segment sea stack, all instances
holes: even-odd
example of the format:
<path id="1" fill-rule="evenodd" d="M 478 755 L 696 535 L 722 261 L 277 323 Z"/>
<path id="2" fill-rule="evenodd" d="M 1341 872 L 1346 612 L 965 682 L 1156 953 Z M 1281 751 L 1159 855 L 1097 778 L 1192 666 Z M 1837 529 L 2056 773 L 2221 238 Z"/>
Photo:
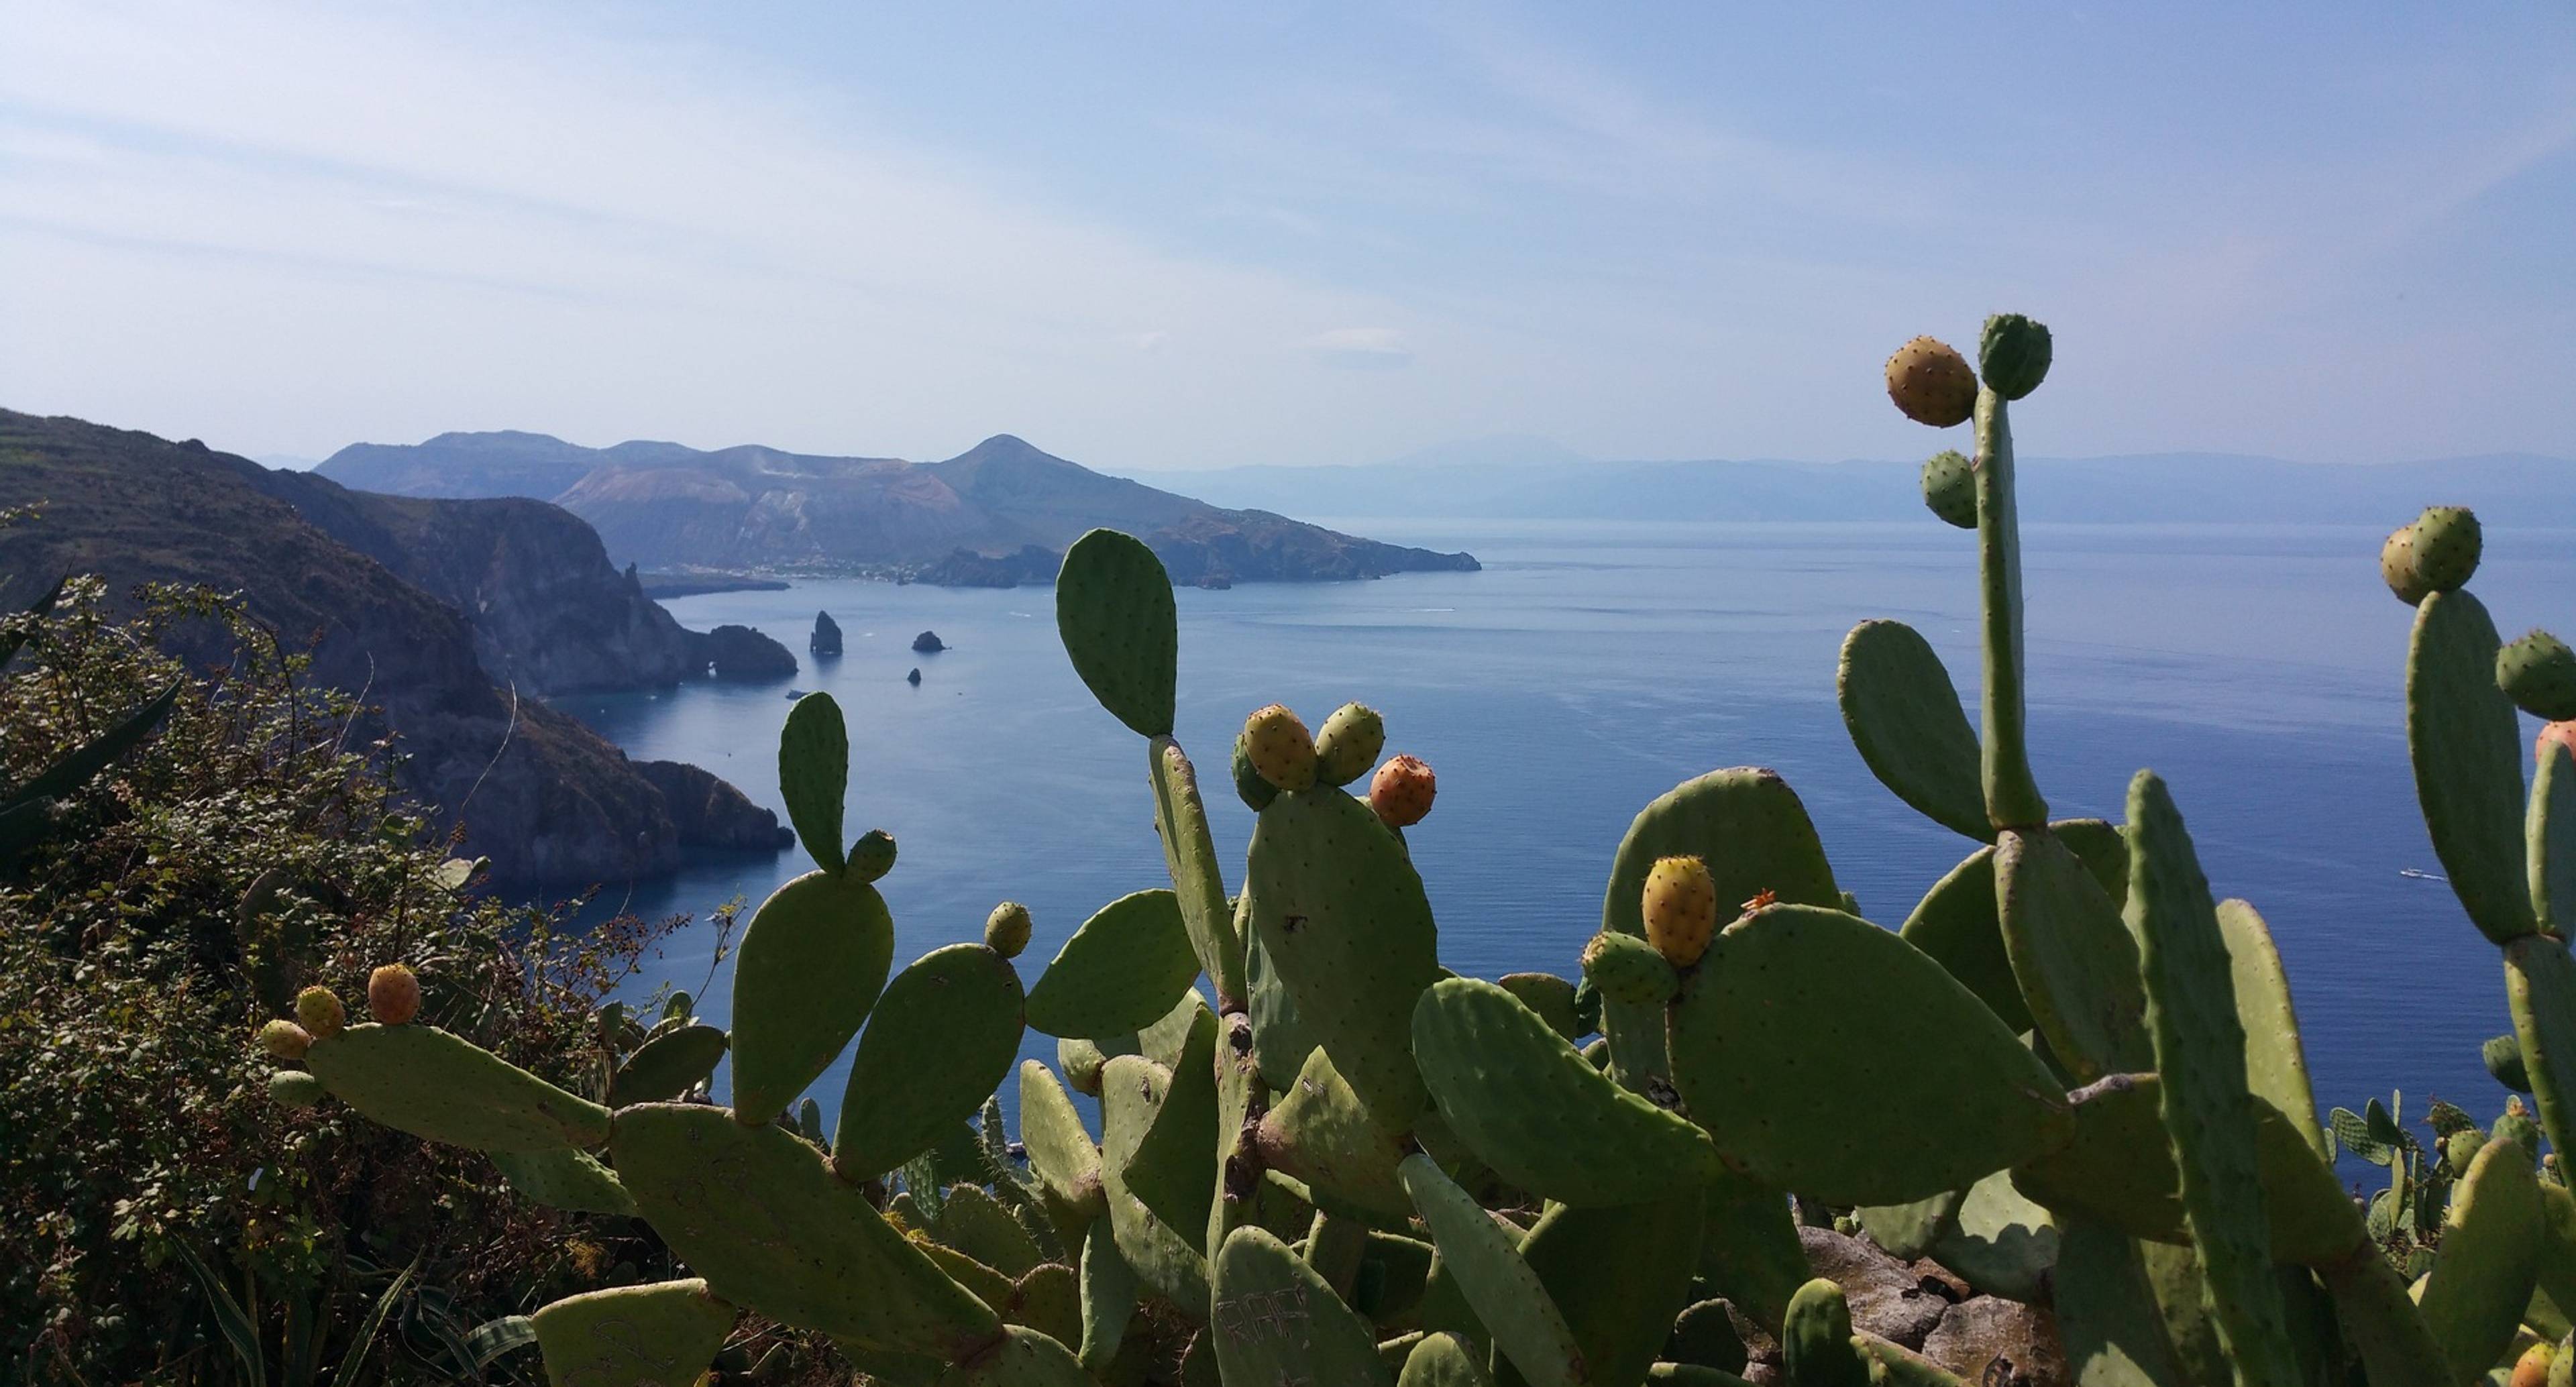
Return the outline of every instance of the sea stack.
<path id="1" fill-rule="evenodd" d="M 917 667 L 913 667 L 907 676 L 907 683 L 917 688 L 922 681 L 921 670 Z"/>
<path id="2" fill-rule="evenodd" d="M 809 651 L 818 658 L 837 658 L 843 654 L 842 631 L 827 611 L 818 611 L 809 643 Z"/>
<path id="3" fill-rule="evenodd" d="M 912 650 L 919 653 L 937 653 L 947 648 L 934 631 L 925 630 L 917 635 L 912 642 Z"/>

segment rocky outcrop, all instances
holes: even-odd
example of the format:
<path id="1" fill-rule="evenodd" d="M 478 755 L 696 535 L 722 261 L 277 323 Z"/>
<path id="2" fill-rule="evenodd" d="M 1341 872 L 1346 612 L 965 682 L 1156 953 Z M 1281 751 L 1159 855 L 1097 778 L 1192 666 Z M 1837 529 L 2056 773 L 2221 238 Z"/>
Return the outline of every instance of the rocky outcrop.
<path id="1" fill-rule="evenodd" d="M 695 846 L 721 850 L 776 850 L 793 844 L 793 831 L 778 824 L 775 815 L 754 805 L 733 785 L 694 765 L 671 761 L 639 761 L 632 764 L 660 792 L 682 842 Z"/>
<path id="2" fill-rule="evenodd" d="M 65 572 L 99 573 L 121 599 L 144 582 L 200 584 L 237 595 L 290 648 L 311 651 L 311 679 L 363 695 L 406 754 L 396 773 L 444 825 L 463 824 L 467 855 L 489 856 L 497 879 L 508 883 L 576 885 L 667 873 L 702 835 L 733 844 L 778 831 L 771 812 L 711 795 L 686 834 L 661 790 L 612 744 L 537 698 L 533 686 L 571 666 L 535 666 L 516 692 L 496 685 L 485 669 L 485 642 L 460 608 L 331 532 L 371 519 L 367 503 L 338 487 L 305 489 L 294 504 L 257 483 L 269 473 L 244 459 L 98 425 L 0 411 L 0 505 L 45 502 L 43 520 L 0 531 L 0 571 L 19 587 Z M 229 651 L 218 629 L 202 625 L 173 632 L 173 643 L 191 658 L 219 663 Z"/>
<path id="3" fill-rule="evenodd" d="M 781 644 L 754 628 L 731 624 L 718 626 L 700 638 L 705 672 L 719 679 L 750 681 L 783 679 L 794 675 L 800 666 L 794 656 Z"/>
<path id="4" fill-rule="evenodd" d="M 843 635 L 841 629 L 827 611 L 818 611 L 813 631 L 809 639 L 809 652 L 819 658 L 837 658 L 843 654 Z"/>
<path id="5" fill-rule="evenodd" d="M 924 630 L 915 637 L 911 644 L 911 649 L 917 653 L 938 653 L 948 648 L 934 631 Z"/>
<path id="6" fill-rule="evenodd" d="M 1054 457 L 1011 435 L 998 435 L 945 462 L 801 455 L 751 445 L 706 453 L 666 443 L 630 443 L 594 451 L 527 434 L 447 434 L 413 447 L 354 444 L 323 464 L 323 473 L 359 488 L 448 495 L 461 485 L 494 488 L 472 494 L 523 494 L 556 501 L 596 526 L 610 554 L 654 568 L 757 569 L 863 572 L 953 586 L 1007 586 L 1051 580 L 1064 550 L 1086 530 L 1106 526 L 1136 534 L 1160 554 L 1178 582 L 1216 587 L 1235 582 L 1366 578 L 1407 571 L 1476 569 L 1473 557 L 1378 543 L 1257 510 L 1228 510 Z M 567 470 L 584 459 L 591 466 L 569 481 Z"/>

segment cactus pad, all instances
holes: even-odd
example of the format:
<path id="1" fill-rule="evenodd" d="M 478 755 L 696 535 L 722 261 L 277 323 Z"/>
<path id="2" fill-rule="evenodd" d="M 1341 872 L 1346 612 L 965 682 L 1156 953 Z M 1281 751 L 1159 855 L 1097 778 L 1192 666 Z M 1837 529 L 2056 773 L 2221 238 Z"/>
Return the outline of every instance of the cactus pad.
<path id="1" fill-rule="evenodd" d="M 1101 908 L 1070 937 L 1027 993 L 1029 1026 L 1045 1034 L 1098 1041 L 1137 1032 L 1166 1014 L 1189 989 L 1200 970 L 1175 892 L 1158 889 L 1132 893 Z"/>
<path id="2" fill-rule="evenodd" d="M 1013 1322 L 1004 1326 L 1001 1339 L 951 1367 L 937 1378 L 938 1387 L 1094 1387 L 1094 1381 L 1070 1350 L 1049 1334 Z"/>
<path id="3" fill-rule="evenodd" d="M 536 1152 L 491 1152 L 491 1159 L 515 1191 L 545 1206 L 571 1212 L 589 1212 L 632 1217 L 637 1205 L 614 1173 L 584 1150 L 559 1150 Z"/>
<path id="4" fill-rule="evenodd" d="M 2249 902 L 2233 898 L 2217 903 L 2216 914 L 2228 947 L 2237 1012 L 2246 1034 L 2249 1089 L 2294 1125 L 2322 1159 L 2329 1151 L 2317 1121 L 2315 1100 L 2286 973 L 2265 921 Z"/>
<path id="5" fill-rule="evenodd" d="M 2047 327 L 2022 314 L 1997 314 L 1986 319 L 1980 340 L 1979 373 L 1986 385 L 2007 401 L 2020 400 L 2034 391 L 2043 382 L 2052 361 L 2052 337 Z"/>
<path id="6" fill-rule="evenodd" d="M 1932 1257 L 1980 1292 L 2026 1302 L 2044 1303 L 2048 1275 L 2057 1259 L 2061 1242 L 2057 1225 L 2049 1211 L 2017 1191 L 2012 1175 L 2000 1171 L 1977 1182 L 1965 1194 L 1952 1224 L 1937 1244 Z"/>
<path id="7" fill-rule="evenodd" d="M 1993 836 L 1983 797 L 1977 737 L 1947 671 L 1931 645 L 1911 627 L 1893 620 L 1870 620 L 1855 626 L 1843 642 L 1836 688 L 1843 720 L 1857 750 L 1881 783 L 1924 816 L 1970 838 L 1989 841 Z"/>
<path id="8" fill-rule="evenodd" d="M 1518 1249 L 1520 1241 L 1497 1224 L 1484 1208 L 1446 1176 L 1430 1158 L 1417 1152 L 1402 1163 L 1401 1176 L 1439 1251 L 1441 1265 L 1492 1337 L 1497 1349 L 1532 1387 L 1583 1387 L 1590 1379 L 1584 1355 L 1566 1320 Z"/>
<path id="9" fill-rule="evenodd" d="M 842 711 L 829 693 L 817 692 L 805 695 L 792 706 L 781 734 L 778 763 L 781 791 L 796 833 L 809 855 L 824 872 L 839 874 L 847 863 L 842 834 L 848 775 L 849 745 Z"/>
<path id="10" fill-rule="evenodd" d="M 1171 1067 L 1169 1084 L 1146 1129 L 1120 1167 L 1124 1187 L 1168 1226 L 1182 1232 L 1206 1227 L 1218 1172 L 1211 1157 L 1216 1145 L 1218 1096 L 1215 1076 L 1217 1018 L 1201 1009 L 1177 1059 Z"/>
<path id="11" fill-rule="evenodd" d="M 375 1122 L 434 1141 L 485 1151 L 537 1151 L 595 1148 L 610 1140 L 609 1110 L 566 1091 L 441 1029 L 416 1023 L 401 1026 L 359 1025 L 313 1043 L 306 1055 L 306 1066 L 337 1098 Z"/>
<path id="12" fill-rule="evenodd" d="M 1317 774 L 1323 783 L 1344 787 L 1371 772 L 1386 741 L 1382 716 L 1367 706 L 1354 702 L 1344 704 L 1328 717 L 1316 734 L 1315 749 L 1318 760 Z"/>
<path id="13" fill-rule="evenodd" d="M 1677 992 L 1680 980 L 1669 960 L 1639 936 L 1604 931 L 1591 937 L 1580 958 L 1588 979 L 1604 1000 L 1635 1008 L 1661 1008 Z"/>
<path id="14" fill-rule="evenodd" d="M 1591 1382 L 1638 1382 L 1665 1347 L 1678 1316 L 1690 1300 L 1692 1282 L 1700 1259 L 1705 1187 L 1685 1184 L 1659 1199 L 1618 1207 L 1581 1209 L 1553 1204 L 1533 1225 L 1518 1250 L 1573 1332 Z M 1516 1371 L 1495 1373 L 1502 1387 L 1523 1381 Z"/>
<path id="15" fill-rule="evenodd" d="M 2179 1243 L 2189 1237 L 2163 1125 L 2161 1085 L 2156 1074 L 2112 1075 L 2071 1094 L 2075 1134 L 2067 1143 L 2014 1170 L 2013 1182 L 2025 1195 L 2063 1215 L 2069 1223 L 2090 1222 L 2141 1239 Z"/>
<path id="16" fill-rule="evenodd" d="M 2177 1387 L 2185 1381 L 2161 1319 L 2136 1246 L 2128 1237 L 2097 1224 L 2077 1221 L 2063 1228 L 2053 1282 L 2053 1306 L 2072 1381 L 2091 1387 Z"/>
<path id="17" fill-rule="evenodd" d="M 553 1302 L 531 1316 L 548 1379 L 559 1384 L 682 1384 L 697 1380 L 724 1345 L 738 1315 L 735 1307 L 709 1294 L 705 1281 L 694 1279 L 593 1291 Z"/>
<path id="18" fill-rule="evenodd" d="M 1994 861 L 2002 936 L 2024 999 L 2043 1038 L 2080 1084 L 2114 1074 L 2153 1068 L 2153 1051 L 2141 1021 L 2146 1006 L 2138 975 L 2136 944 L 2115 902 L 2071 849 L 2049 831 L 2008 831 L 1999 838 Z"/>
<path id="19" fill-rule="evenodd" d="M 1439 974 L 1435 929 L 1427 896 L 1401 841 L 1364 805 L 1335 788 L 1279 796 L 1258 818 L 1250 848 L 1247 891 L 1254 903 L 1254 927 L 1305 1025 L 1385 1127 L 1408 1130 L 1427 1099 L 1410 1050 L 1410 1021 L 1415 1001 Z"/>
<path id="20" fill-rule="evenodd" d="M 1196 954 L 1199 967 L 1215 982 L 1221 1011 L 1240 1009 L 1247 992 L 1243 939 L 1237 933 L 1194 769 L 1181 748 L 1167 737 L 1149 741 L 1149 773 L 1156 806 L 1156 823 L 1169 878 L 1173 884 L 1190 949 Z"/>
<path id="21" fill-rule="evenodd" d="M 1103 1198 L 1099 1151 L 1085 1128 L 1080 1115 L 1054 1075 L 1041 1061 L 1028 1060 L 1019 1065 L 1019 1128 L 1031 1170 L 1050 1192 L 1069 1206 L 1097 1211 Z"/>
<path id="22" fill-rule="evenodd" d="M 1396 1170 L 1406 1151 L 1400 1137 L 1381 1128 L 1332 1065 L 1329 1055 L 1319 1049 L 1312 1052 L 1296 1080 L 1261 1119 L 1256 1140 L 1266 1164 L 1307 1184 L 1320 1207 L 1383 1227 L 1403 1227 L 1411 1216 L 1412 1205 Z"/>
<path id="23" fill-rule="evenodd" d="M 1455 1333 L 1439 1332 L 1424 1335 L 1409 1351 L 1398 1379 L 1398 1387 L 1494 1387 L 1493 1380 L 1483 1365 L 1482 1358 L 1465 1339 Z"/>
<path id="24" fill-rule="evenodd" d="M 1109 1222 L 1096 1219 L 1084 1234 L 1080 1268 L 1082 1332 L 1078 1359 L 1095 1372 L 1102 1371 L 1115 1358 L 1137 1304 L 1138 1279 L 1119 1252 Z"/>
<path id="25" fill-rule="evenodd" d="M 1537 1014 L 1554 1030 L 1569 1041 L 1580 1039 L 1589 1030 L 1580 1023 L 1575 983 L 1549 973 L 1525 972 L 1506 974 L 1497 981 L 1499 986 Z"/>
<path id="26" fill-rule="evenodd" d="M 1169 577 L 1162 563 L 1142 541 L 1114 530 L 1096 529 L 1081 536 L 1067 551 L 1056 580 L 1056 614 L 1060 639 L 1079 676 L 1104 708 L 1142 737 L 1168 736 L 1173 729 L 1177 671 L 1177 612 Z"/>
<path id="27" fill-rule="evenodd" d="M 956 1357 L 989 1341 L 999 1328 L 998 1317 L 871 1209 L 861 1189 L 832 1175 L 817 1149 L 775 1125 L 744 1126 L 716 1107 L 655 1103 L 622 1111 L 612 1149 L 620 1175 L 654 1229 L 686 1263 L 703 1274 L 719 1295 L 793 1327 L 820 1330 L 878 1350 Z"/>
<path id="28" fill-rule="evenodd" d="M 1910 1261 L 1927 1255 L 1938 1242 L 1955 1230 L 1964 1191 L 1951 1191 L 1903 1204 L 1858 1207 L 1852 1212 L 1872 1241 L 1895 1257 Z M 2075 1109 L 2080 1123 L 2083 1109 Z"/>
<path id="29" fill-rule="evenodd" d="M 1442 1116 L 1454 1134 L 1505 1179 L 1544 1198 L 1575 1206 L 1634 1204 L 1705 1185 L 1720 1167 L 1706 1132 L 1611 1081 L 1536 1014 L 1498 986 L 1472 979 L 1448 979 L 1428 989 L 1415 1006 L 1412 1024 L 1413 1051 Z"/>
<path id="30" fill-rule="evenodd" d="M 2127 812 L 2132 875 L 2126 914 L 2138 940 L 2165 1122 L 2174 1150 L 2186 1219 L 2206 1277 L 2206 1299 L 2242 1387 L 2293 1387 L 2300 1379 L 2280 1287 L 2273 1275 L 2257 1150 L 2256 1101 L 2248 1088 L 2244 1031 L 2236 1014 L 2230 958 L 2207 885 L 2183 823 L 2161 779 L 2143 770 L 2132 781 Z"/>
<path id="31" fill-rule="evenodd" d="M 1730 1163 L 1773 1185 L 1842 1205 L 1902 1203 L 1966 1186 L 1989 1172 L 2029 1159 L 2061 1143 L 2072 1131 L 2066 1100 L 2046 1067 L 1940 966 L 1894 935 L 1852 915 L 1819 907 L 1773 905 L 1729 926 L 1673 1005 L 1671 1023 L 1674 1078 Z"/>
<path id="32" fill-rule="evenodd" d="M 2562 1138 L 2576 1142 L 2576 964 L 2564 943 L 2546 935 L 2531 935 L 2508 944 L 2504 951 L 2508 1000 L 2527 1077 L 2553 1147 L 2562 1152 L 2576 1151 L 2576 1145 L 2562 1144 Z"/>
<path id="33" fill-rule="evenodd" d="M 1927 507 L 1936 517 L 1957 528 L 1972 530 L 1977 527 L 1977 503 L 1973 466 L 1968 458 L 1955 450 L 1944 450 L 1927 459 L 1920 472 L 1920 488 Z"/>
<path id="34" fill-rule="evenodd" d="M 730 1044 L 726 1031 L 712 1025 L 688 1024 L 659 1033 L 640 1047 L 613 1073 L 606 1099 L 611 1108 L 674 1099 L 710 1076 L 723 1058 Z"/>
<path id="35" fill-rule="evenodd" d="M 2511 702 L 2496 686 L 2493 674 L 2499 643 L 2490 617 L 2473 595 L 2455 591 L 2427 596 L 2418 609 L 2407 666 L 2408 739 L 2420 806 L 2435 849 L 2471 922 L 2500 945 L 2536 930 L 2529 891 L 2519 725 Z"/>
<path id="36" fill-rule="evenodd" d="M 886 981 L 893 948 L 893 922 L 874 887 L 819 870 L 790 880 L 761 904 L 743 938 L 734 963 L 732 1100 L 744 1123 L 764 1123 L 783 1110 L 834 1062 L 868 1015 Z"/>
<path id="37" fill-rule="evenodd" d="M 2500 649 L 2495 667 L 2498 686 L 2524 711 L 2548 723 L 2576 718 L 2576 652 L 2550 632 L 2535 629 Z"/>
<path id="38" fill-rule="evenodd" d="M 843 1178 L 856 1181 L 880 1176 L 932 1147 L 980 1107 L 1010 1071 L 1023 1034 L 1023 991 L 1012 964 L 986 945 L 961 943 L 934 950 L 898 974 L 879 996 L 852 1062 L 832 1147 L 832 1166 Z"/>
<path id="39" fill-rule="evenodd" d="M 2545 1227 L 2539 1191 L 2528 1155 L 2513 1141 L 2488 1141 L 2453 1192 L 2434 1264 L 2417 1301 L 2424 1322 L 2450 1366 L 2453 1382 L 2474 1381 L 2500 1357 L 2512 1340 L 2535 1285 Z"/>
<path id="40" fill-rule="evenodd" d="M 2537 767 L 2531 790 L 2526 825 L 2529 889 L 2538 924 L 2563 938 L 2576 931 L 2576 753 L 2565 743 L 2545 740 L 2537 744 Z"/>
<path id="41" fill-rule="evenodd" d="M 1855 1347 L 1847 1299 L 1842 1287 L 1827 1278 L 1816 1278 L 1803 1285 L 1793 1297 L 1781 1334 L 1784 1380 L 1792 1387 L 1863 1387 L 1870 1379 L 1870 1366 Z"/>
<path id="42" fill-rule="evenodd" d="M 1214 1304 L 1209 1329 L 1223 1380 L 1231 1382 L 1333 1384 L 1337 1387 L 1388 1387 L 1394 1376 L 1379 1355 L 1372 1329 L 1347 1308 L 1321 1276 L 1275 1236 L 1256 1226 L 1231 1233 L 1214 1261 Z"/>
<path id="43" fill-rule="evenodd" d="M 1928 890 L 1899 931 L 1902 938 L 1933 958 L 1992 1009 L 2007 1028 L 2019 1033 L 2034 1027 L 2002 935 L 1995 885 L 1994 851 L 1990 846 L 1973 854 Z M 2050 833 L 2076 854 L 2099 885 L 2116 900 L 2126 896 L 2127 853 L 2117 828 L 2099 819 L 2060 820 L 2049 825 Z"/>
<path id="44" fill-rule="evenodd" d="M 1102 1168 L 1109 1219 L 1120 1252 L 1144 1286 L 1192 1313 L 1207 1304 L 1207 1267 L 1196 1227 L 1183 1232 L 1162 1221 L 1127 1185 L 1124 1174 L 1152 1126 L 1171 1084 L 1171 1072 L 1166 1066 L 1141 1056 L 1116 1056 L 1104 1067 L 1102 1080 L 1103 1150 Z"/>

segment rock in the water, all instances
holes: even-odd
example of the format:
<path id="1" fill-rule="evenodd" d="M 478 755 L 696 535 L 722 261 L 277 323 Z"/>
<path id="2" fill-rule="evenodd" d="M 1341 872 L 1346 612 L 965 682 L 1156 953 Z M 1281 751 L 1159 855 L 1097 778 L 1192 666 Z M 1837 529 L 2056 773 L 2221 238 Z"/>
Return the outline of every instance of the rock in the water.
<path id="1" fill-rule="evenodd" d="M 2053 1318 L 2046 1310 L 1994 1296 L 1982 1296 L 1953 1305 L 1921 1346 L 1924 1356 L 1964 1381 L 1996 1387 L 2058 1387 L 2071 1379 Z"/>
<path id="2" fill-rule="evenodd" d="M 781 848 L 794 842 L 793 831 L 782 826 L 774 812 L 755 805 L 737 788 L 695 765 L 670 761 L 635 761 L 634 768 L 661 793 L 681 847 L 752 850 Z"/>
<path id="3" fill-rule="evenodd" d="M 820 658 L 836 658 L 843 654 L 843 639 L 840 627 L 826 611 L 818 611 L 809 644 L 810 653 Z"/>
<path id="4" fill-rule="evenodd" d="M 739 625 L 722 625 L 705 634 L 701 649 L 711 673 L 720 679 L 749 680 L 784 678 L 797 673 L 798 663 L 785 646 L 753 628 Z"/>
<path id="5" fill-rule="evenodd" d="M 947 648 L 934 631 L 925 630 L 914 638 L 911 647 L 917 653 L 934 653 L 942 651 Z"/>
<path id="6" fill-rule="evenodd" d="M 907 682 L 911 685 L 917 687 L 922 681 L 921 670 L 917 667 L 913 667 L 907 676 Z"/>

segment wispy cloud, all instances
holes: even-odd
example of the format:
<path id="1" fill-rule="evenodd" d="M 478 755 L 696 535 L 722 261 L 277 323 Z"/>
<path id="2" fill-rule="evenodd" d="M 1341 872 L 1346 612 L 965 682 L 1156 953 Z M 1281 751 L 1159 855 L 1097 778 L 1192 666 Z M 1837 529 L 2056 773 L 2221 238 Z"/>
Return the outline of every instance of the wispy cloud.
<path id="1" fill-rule="evenodd" d="M 1306 345 L 1319 361 L 1346 369 L 1380 370 L 1400 368 L 1412 364 L 1414 354 L 1400 331 L 1382 327 L 1353 327 L 1330 330 L 1307 339 Z"/>

